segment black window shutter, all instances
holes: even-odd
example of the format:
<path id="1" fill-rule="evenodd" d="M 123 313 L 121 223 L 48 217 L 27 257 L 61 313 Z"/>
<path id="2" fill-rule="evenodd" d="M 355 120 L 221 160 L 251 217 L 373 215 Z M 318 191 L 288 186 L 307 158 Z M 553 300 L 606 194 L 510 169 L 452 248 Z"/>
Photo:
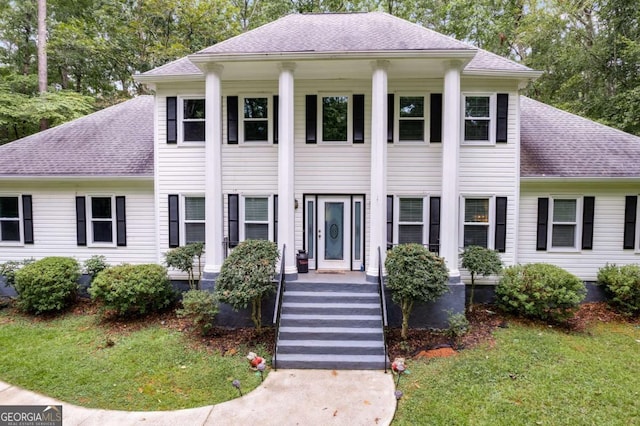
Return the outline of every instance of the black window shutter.
<path id="1" fill-rule="evenodd" d="M 228 144 L 238 144 L 238 96 L 227 96 L 227 134 Z"/>
<path id="2" fill-rule="evenodd" d="M 591 196 L 586 196 L 588 197 L 583 197 L 583 211 L 582 234 L 582 250 L 591 250 L 593 245 L 594 212 L 595 197 Z"/>
<path id="3" fill-rule="evenodd" d="M 537 235 L 536 250 L 543 251 L 547 249 L 547 231 L 549 211 L 548 212 L 549 204 L 549 198 L 538 198 L 538 206 L 537 229 Z"/>
<path id="4" fill-rule="evenodd" d="M 117 246 L 127 246 L 126 237 L 126 207 L 125 196 L 115 196 L 116 205 L 116 209 L 117 241 Z"/>
<path id="5" fill-rule="evenodd" d="M 353 143 L 364 143 L 365 121 L 365 98 L 363 94 L 357 94 L 353 96 Z"/>
<path id="6" fill-rule="evenodd" d="M 634 249 L 635 247 L 636 224 L 637 206 L 638 196 L 626 196 L 625 199 L 624 232 L 624 236 L 623 247 L 625 249 Z"/>
<path id="7" fill-rule="evenodd" d="M 168 195 L 169 231 L 169 247 L 172 248 L 178 247 L 180 243 L 179 233 L 179 195 L 172 194 Z"/>
<path id="8" fill-rule="evenodd" d="M 496 132 L 496 142 L 503 143 L 507 143 L 508 113 L 509 94 L 497 94 L 497 109 Z"/>
<path id="9" fill-rule="evenodd" d="M 278 136 L 279 114 L 279 96 L 274 94 L 273 99 L 273 142 L 274 144 L 278 144 L 278 140 L 279 134 Z"/>
<path id="10" fill-rule="evenodd" d="M 274 233 L 273 240 L 276 244 L 278 241 L 278 194 L 274 195 L 274 203 L 273 208 L 274 214 L 273 218 L 274 224 Z"/>
<path id="11" fill-rule="evenodd" d="M 86 220 L 86 206 L 85 197 L 79 195 L 76 199 L 76 219 L 77 241 L 78 246 L 87 246 L 87 240 L 86 231 L 87 227 Z"/>
<path id="12" fill-rule="evenodd" d="M 394 94 L 390 93 L 387 96 L 388 99 L 387 104 L 387 122 L 388 120 L 387 127 L 388 125 L 387 132 L 387 143 L 393 143 L 394 139 L 394 109 L 395 103 Z"/>
<path id="13" fill-rule="evenodd" d="M 34 244 L 33 227 L 32 200 L 32 195 L 22 195 L 23 214 L 24 244 Z"/>
<path id="14" fill-rule="evenodd" d="M 177 97 L 167 97 L 166 100 L 166 144 L 177 144 Z"/>
<path id="15" fill-rule="evenodd" d="M 496 197 L 496 214 L 495 237 L 495 241 L 494 248 L 499 252 L 506 252 L 507 210 L 507 197 Z"/>
<path id="16" fill-rule="evenodd" d="M 229 239 L 229 247 L 236 247 L 239 242 L 239 198 L 238 194 L 228 194 L 228 217 Z"/>
<path id="17" fill-rule="evenodd" d="M 387 244 L 387 249 L 392 248 L 393 242 L 393 210 L 394 200 L 392 195 L 388 195 L 387 198 L 386 212 L 387 216 L 386 220 Z"/>
<path id="18" fill-rule="evenodd" d="M 317 95 L 306 95 L 305 115 L 306 127 L 306 144 L 313 144 L 317 143 Z"/>
<path id="19" fill-rule="evenodd" d="M 429 223 L 429 250 L 432 252 L 439 253 L 440 229 L 440 209 L 441 201 L 440 197 L 431 197 L 430 200 Z"/>
<path id="20" fill-rule="evenodd" d="M 442 94 L 436 93 L 432 93 L 430 96 L 430 143 L 442 143 Z"/>

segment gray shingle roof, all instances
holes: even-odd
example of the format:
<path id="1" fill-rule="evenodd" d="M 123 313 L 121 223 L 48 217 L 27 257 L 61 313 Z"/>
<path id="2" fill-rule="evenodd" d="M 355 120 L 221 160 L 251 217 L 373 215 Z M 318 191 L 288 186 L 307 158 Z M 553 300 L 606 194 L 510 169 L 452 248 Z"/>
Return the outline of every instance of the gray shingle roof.
<path id="1" fill-rule="evenodd" d="M 153 96 L 141 96 L 61 125 L 7 144 L 0 146 L 0 177 L 12 176 L 153 176 L 153 110 L 154 100 Z"/>
<path id="2" fill-rule="evenodd" d="M 558 109 L 526 97 L 521 97 L 521 177 L 577 177 L 581 178 L 596 177 L 640 177 L 640 138 Z"/>
<path id="3" fill-rule="evenodd" d="M 289 53 L 310 54 L 332 52 L 357 52 L 438 51 L 457 50 L 477 53 L 473 60 L 467 65 L 466 70 L 516 71 L 532 71 L 530 68 L 413 23 L 382 12 L 359 13 L 292 14 L 199 51 L 196 55 L 228 55 Z M 200 70 L 185 57 L 144 73 L 143 76 L 194 75 L 201 74 Z"/>

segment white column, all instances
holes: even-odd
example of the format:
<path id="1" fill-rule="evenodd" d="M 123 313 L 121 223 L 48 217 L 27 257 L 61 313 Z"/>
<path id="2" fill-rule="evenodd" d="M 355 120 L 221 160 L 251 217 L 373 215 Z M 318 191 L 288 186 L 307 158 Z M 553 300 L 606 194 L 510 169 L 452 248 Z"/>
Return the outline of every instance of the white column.
<path id="1" fill-rule="evenodd" d="M 281 253 L 283 245 L 286 245 L 285 264 L 285 275 L 293 275 L 297 273 L 295 251 L 295 187 L 294 182 L 295 176 L 294 153 L 294 75 L 295 63 L 282 63 L 280 68 L 279 83 L 278 158 L 278 243 Z"/>
<path id="2" fill-rule="evenodd" d="M 224 260 L 223 249 L 223 219 L 222 166 L 222 134 L 221 123 L 222 109 L 221 74 L 224 66 L 217 64 L 212 64 L 207 67 L 205 78 L 205 198 L 206 202 L 205 213 L 206 224 L 205 231 L 206 250 L 204 273 L 218 274 Z"/>
<path id="3" fill-rule="evenodd" d="M 371 181 L 370 196 L 370 219 L 369 260 L 366 274 L 370 277 L 378 277 L 378 248 L 380 246 L 383 263 L 386 250 L 386 205 L 387 189 L 386 185 L 387 141 L 387 69 L 389 65 L 388 61 L 381 60 L 373 62 L 371 108 L 371 158 L 370 177 Z"/>
<path id="4" fill-rule="evenodd" d="M 461 111 L 460 104 L 461 94 L 460 85 L 461 63 L 452 60 L 445 72 L 444 81 L 443 118 L 444 116 L 443 131 L 442 179 L 440 238 L 440 256 L 444 257 L 451 278 L 455 279 L 460 277 L 458 262 L 459 232 L 459 193 L 458 189 L 459 157 L 461 126 Z"/>

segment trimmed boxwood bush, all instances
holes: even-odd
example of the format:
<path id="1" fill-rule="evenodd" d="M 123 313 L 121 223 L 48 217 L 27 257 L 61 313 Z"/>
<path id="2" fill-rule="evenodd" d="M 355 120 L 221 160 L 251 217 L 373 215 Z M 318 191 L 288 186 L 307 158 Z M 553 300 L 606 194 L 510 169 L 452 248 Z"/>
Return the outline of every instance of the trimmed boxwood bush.
<path id="1" fill-rule="evenodd" d="M 102 303 L 104 310 L 113 311 L 120 316 L 144 314 L 162 309 L 172 304 L 175 299 L 175 294 L 173 290 L 166 270 L 163 266 L 155 264 L 144 264 L 140 265 L 121 265 L 108 268 L 100 272 L 93 281 L 89 289 L 92 300 Z"/>
<path id="2" fill-rule="evenodd" d="M 627 315 L 640 315 L 640 265 L 633 264 L 623 266 L 607 265 L 599 270 L 598 275 L 598 284 L 603 285 L 610 298 L 610 304 L 620 312 Z"/>
<path id="3" fill-rule="evenodd" d="M 193 289 L 184 293 L 182 301 L 183 308 L 175 310 L 178 317 L 190 319 L 195 327 L 201 335 L 206 335 L 211 328 L 214 320 L 218 312 L 218 304 L 217 300 L 213 294 L 205 290 L 197 290 Z"/>
<path id="4" fill-rule="evenodd" d="M 561 322 L 571 318 L 586 295 L 586 287 L 580 279 L 563 269 L 555 265 L 540 263 L 513 266 L 505 269 L 496 289 L 497 304 L 504 310 L 528 317 Z"/>
<path id="5" fill-rule="evenodd" d="M 48 257 L 26 265 L 15 272 L 15 289 L 18 294 L 17 307 L 26 312 L 38 314 L 63 310 L 75 300 L 78 288 L 78 280 L 80 276 L 80 265 L 75 259 L 67 257 Z"/>

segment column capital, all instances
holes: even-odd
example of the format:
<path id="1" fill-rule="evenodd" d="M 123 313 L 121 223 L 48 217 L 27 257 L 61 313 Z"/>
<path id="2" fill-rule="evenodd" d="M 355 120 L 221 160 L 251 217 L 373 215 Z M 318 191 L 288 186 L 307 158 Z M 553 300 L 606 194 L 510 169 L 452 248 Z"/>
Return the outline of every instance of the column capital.
<path id="1" fill-rule="evenodd" d="M 283 62 L 279 64 L 279 69 L 282 73 L 282 71 L 288 71 L 292 72 L 296 69 L 297 65 L 295 62 Z"/>
<path id="2" fill-rule="evenodd" d="M 453 59 L 445 62 L 445 70 L 453 70 L 462 71 L 463 67 L 463 61 L 457 59 Z"/>
<path id="3" fill-rule="evenodd" d="M 217 63 L 208 63 L 203 66 L 204 71 L 207 73 L 214 73 L 218 75 L 219 75 L 223 72 L 224 68 L 225 67 L 221 64 Z"/>
<path id="4" fill-rule="evenodd" d="M 380 70 L 382 70 L 386 71 L 390 65 L 390 61 L 386 60 L 376 60 L 371 62 L 371 67 L 373 71 Z"/>

